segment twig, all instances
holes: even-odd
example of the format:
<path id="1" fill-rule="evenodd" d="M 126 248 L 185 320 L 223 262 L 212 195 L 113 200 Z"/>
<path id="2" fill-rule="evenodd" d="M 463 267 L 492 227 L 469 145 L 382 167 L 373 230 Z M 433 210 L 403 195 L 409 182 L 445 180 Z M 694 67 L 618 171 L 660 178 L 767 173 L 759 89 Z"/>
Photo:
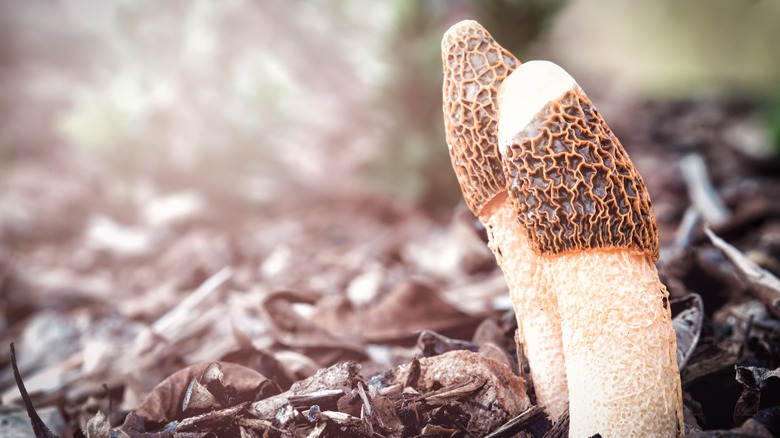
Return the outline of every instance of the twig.
<path id="1" fill-rule="evenodd" d="M 12 367 L 16 383 L 27 410 L 28 416 L 30 417 L 32 428 L 37 438 L 58 438 L 58 436 L 52 433 L 41 419 L 34 407 L 24 384 L 20 373 L 18 369 L 14 345 L 13 341 L 10 345 L 10 355 Z"/>
<path id="2" fill-rule="evenodd" d="M 200 304 L 223 284 L 232 277 L 234 272 L 231 267 L 226 266 L 203 282 L 193 293 L 188 296 L 177 305 L 155 321 L 151 328 L 154 333 L 167 339 L 167 333 L 171 333 L 171 331 L 183 321 L 190 321 L 193 312 Z"/>
<path id="3" fill-rule="evenodd" d="M 757 298 L 759 298 L 774 316 L 780 318 L 780 280 L 770 272 L 763 269 L 744 255 L 737 249 L 713 233 L 709 228 L 705 228 L 705 233 L 713 244 L 721 250 L 747 281 Z"/>
<path id="4" fill-rule="evenodd" d="M 713 187 L 709 178 L 704 160 L 699 154 L 690 154 L 682 159 L 680 163 L 682 174 L 687 186 L 689 195 L 692 203 L 696 209 L 707 222 L 717 226 L 722 224 L 728 219 L 731 214 L 720 198 L 717 192 Z"/>
<path id="5" fill-rule="evenodd" d="M 531 426 L 535 422 L 543 419 L 547 416 L 543 406 L 535 405 L 528 409 L 507 422 L 502 426 L 491 433 L 484 438 L 506 438 L 514 436 Z"/>
<path id="6" fill-rule="evenodd" d="M 682 249 L 690 247 L 697 225 L 700 223 L 701 215 L 695 207 L 691 206 L 685 212 L 675 234 L 675 238 L 674 245 L 676 249 Z"/>

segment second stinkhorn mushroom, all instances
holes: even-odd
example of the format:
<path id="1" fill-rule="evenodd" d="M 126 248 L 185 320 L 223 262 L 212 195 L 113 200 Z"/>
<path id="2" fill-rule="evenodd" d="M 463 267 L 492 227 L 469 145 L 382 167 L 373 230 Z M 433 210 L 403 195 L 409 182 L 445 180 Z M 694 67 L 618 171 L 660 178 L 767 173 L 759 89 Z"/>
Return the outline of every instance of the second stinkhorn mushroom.
<path id="1" fill-rule="evenodd" d="M 537 256 L 534 283 L 557 298 L 568 381 L 570 409 L 570 437 L 587 437 L 598 433 L 603 437 L 672 437 L 683 433 L 681 387 L 676 361 L 676 344 L 666 289 L 660 282 L 653 262 L 658 258 L 659 246 L 656 223 L 646 187 L 624 149 L 574 79 L 557 65 L 544 61 L 532 61 L 519 66 L 503 83 L 499 98 L 499 142 L 512 199 L 531 246 Z"/>
<path id="2" fill-rule="evenodd" d="M 446 135 L 453 167 L 457 176 L 467 205 L 486 227 L 489 237 L 489 244 L 507 281 L 518 322 L 519 331 L 529 363 L 538 403 L 546 407 L 553 422 L 565 411 L 568 400 L 560 326 L 555 319 L 554 305 L 549 294 L 541 294 L 530 281 L 533 274 L 535 256 L 508 196 L 502 161 L 498 148 L 498 114 L 497 101 L 498 89 L 502 82 L 520 63 L 513 55 L 498 45 L 483 27 L 474 21 L 462 21 L 451 27 L 442 39 L 442 53 L 444 73 L 443 108 Z"/>

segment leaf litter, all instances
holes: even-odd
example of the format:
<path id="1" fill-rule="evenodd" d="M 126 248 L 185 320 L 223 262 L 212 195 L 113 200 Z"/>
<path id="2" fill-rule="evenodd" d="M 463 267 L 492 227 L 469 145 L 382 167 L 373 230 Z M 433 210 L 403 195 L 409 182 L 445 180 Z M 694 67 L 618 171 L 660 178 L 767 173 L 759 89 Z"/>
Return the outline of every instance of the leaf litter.
<path id="1" fill-rule="evenodd" d="M 49 425 L 58 436 L 229 436 L 252 437 L 566 436 L 565 421 L 555 423 L 536 405 L 526 362 L 518 359 L 506 285 L 471 218 L 460 205 L 449 217 L 434 219 L 419 207 L 394 198 L 358 191 L 326 197 L 300 194 L 262 205 L 203 193 L 171 191 L 141 202 L 120 202 L 110 195 L 111 179 L 74 156 L 50 168 L 62 174 L 39 178 L 41 170 L 31 165 L 8 168 L 0 184 L 5 214 L 0 219 L 3 343 L 16 345 L 15 360 L 0 356 L 4 424 L 16 424 L 14 415 L 44 413 L 34 424 Z M 688 104 L 670 102 L 635 105 L 613 124 L 647 183 L 658 215 L 663 250 L 658 269 L 671 294 L 686 409 L 686 425 L 690 436 L 777 436 L 780 411 L 777 371 L 780 366 L 780 323 L 777 304 L 780 291 L 780 177 L 738 153 L 739 136 L 695 129 L 698 112 L 707 104 L 707 118 L 721 117 L 724 125 L 747 110 L 724 103 Z M 95 196 L 90 190 L 97 182 L 108 188 Z M 50 183 L 53 177 L 69 181 L 63 188 Z M 682 167 L 657 164 L 676 162 L 689 156 Z M 22 194 L 35 190 L 37 203 Z"/>

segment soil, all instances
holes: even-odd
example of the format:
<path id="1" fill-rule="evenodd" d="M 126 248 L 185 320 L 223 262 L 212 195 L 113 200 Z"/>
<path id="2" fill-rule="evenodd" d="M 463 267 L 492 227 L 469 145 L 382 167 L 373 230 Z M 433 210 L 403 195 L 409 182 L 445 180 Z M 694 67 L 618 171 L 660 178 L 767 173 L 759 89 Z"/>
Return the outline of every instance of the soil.
<path id="1" fill-rule="evenodd" d="M 505 285 L 477 221 L 461 204 L 438 216 L 408 200 L 357 188 L 329 198 L 290 187 L 285 196 L 258 203 L 234 194 L 189 188 L 187 183 L 119 179 L 96 158 L 69 149 L 62 153 L 17 154 L 0 172 L 0 345 L 14 345 L 19 374 L 29 394 L 29 411 L 58 436 L 364 436 L 554 436 L 553 420 L 529 405 L 494 412 L 495 422 L 473 412 L 473 406 L 512 400 L 517 394 L 492 391 L 508 379 L 496 367 L 527 377 L 527 367 L 517 361 L 513 321 Z M 689 433 L 694 436 L 778 436 L 780 428 L 780 269 L 780 156 L 764 150 L 758 107 L 749 101 L 628 102 L 604 115 L 638 167 L 651 194 L 662 240 L 659 271 L 670 292 L 684 366 L 681 370 Z M 1 434 L 31 430 L 8 354 L 0 355 Z M 430 383 L 425 371 L 442 365 L 440 361 L 471 364 L 472 373 Z M 698 198 L 690 194 L 694 187 L 714 188 Z M 722 243 L 705 234 L 705 224 Z M 531 404 L 534 391 L 526 379 Z"/>

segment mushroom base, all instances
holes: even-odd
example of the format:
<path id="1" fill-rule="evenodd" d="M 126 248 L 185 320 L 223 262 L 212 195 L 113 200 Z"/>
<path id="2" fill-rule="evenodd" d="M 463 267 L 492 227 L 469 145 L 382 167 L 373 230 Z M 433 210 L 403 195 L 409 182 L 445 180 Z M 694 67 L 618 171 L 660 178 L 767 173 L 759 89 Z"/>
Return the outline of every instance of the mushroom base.
<path id="1" fill-rule="evenodd" d="M 536 273 L 538 281 L 548 290 L 557 292 L 570 401 L 570 437 L 587 437 L 598 433 L 603 437 L 677 437 L 682 429 L 681 383 L 676 361 L 676 343 L 666 289 L 660 282 L 649 255 L 620 249 L 591 250 L 539 258 Z"/>
<path id="2" fill-rule="evenodd" d="M 545 406 L 551 419 L 554 423 L 568 406 L 568 391 L 561 334 L 560 322 L 557 317 L 555 296 L 533 286 L 532 279 L 537 257 L 531 249 L 525 230 L 518 222 L 513 207 L 504 193 L 491 202 L 480 217 L 488 232 L 490 248 L 494 254 L 506 278 L 518 323 L 519 332 L 530 367 L 530 372 L 538 404 Z"/>

